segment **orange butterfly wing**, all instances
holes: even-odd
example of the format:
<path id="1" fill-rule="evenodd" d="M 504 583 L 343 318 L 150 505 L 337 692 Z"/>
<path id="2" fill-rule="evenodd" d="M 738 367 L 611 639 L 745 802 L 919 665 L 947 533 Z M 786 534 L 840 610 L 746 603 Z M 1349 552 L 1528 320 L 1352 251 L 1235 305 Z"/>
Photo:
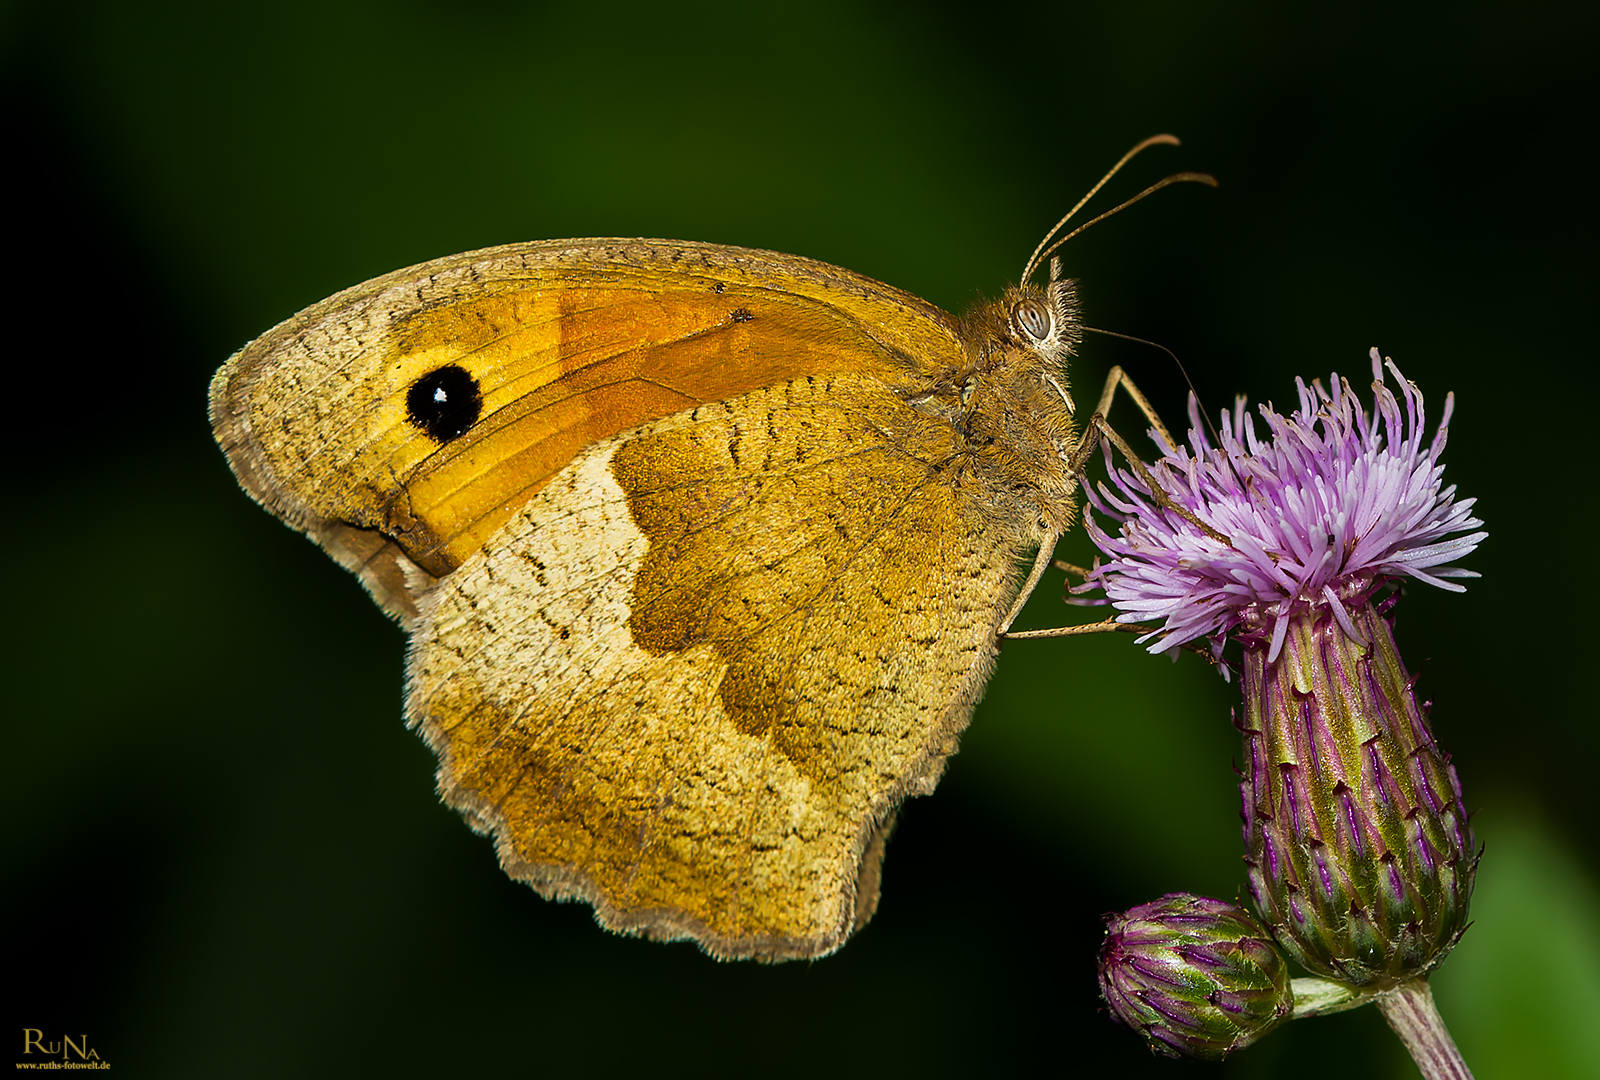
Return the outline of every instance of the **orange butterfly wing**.
<path id="1" fill-rule="evenodd" d="M 410 630 L 408 715 L 439 755 L 441 796 L 496 841 L 503 867 L 548 896 L 589 900 L 606 926 L 665 938 L 692 937 L 716 956 L 778 958 L 831 952 L 874 910 L 883 837 L 901 798 L 931 790 L 992 669 L 995 627 L 1018 592 L 1018 563 L 1072 512 L 1060 441 L 1072 426 L 1057 373 L 1008 338 L 992 312 L 976 358 L 962 323 L 912 296 L 824 263 L 744 249 L 656 241 L 588 240 L 522 245 L 457 256 L 385 276 L 316 305 L 242 349 L 212 382 L 213 426 L 241 482 L 256 498 L 327 548 Z"/>

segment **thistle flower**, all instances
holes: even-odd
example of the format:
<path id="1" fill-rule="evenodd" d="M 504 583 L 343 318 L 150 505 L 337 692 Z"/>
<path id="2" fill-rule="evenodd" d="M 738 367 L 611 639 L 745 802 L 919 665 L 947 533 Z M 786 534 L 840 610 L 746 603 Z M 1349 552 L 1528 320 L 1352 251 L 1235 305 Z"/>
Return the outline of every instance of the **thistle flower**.
<path id="1" fill-rule="evenodd" d="M 1144 638 L 1155 653 L 1207 635 L 1217 656 L 1230 635 L 1243 645 L 1245 769 L 1241 786 L 1249 893 L 1258 912 L 1286 950 L 1312 973 L 1375 992 L 1413 984 L 1442 959 L 1463 931 L 1476 864 L 1475 845 L 1455 771 L 1435 741 L 1394 641 L 1384 586 L 1404 576 L 1458 592 L 1451 579 L 1476 576 L 1451 564 L 1485 538 L 1466 501 L 1440 482 L 1452 396 L 1431 444 L 1423 441 L 1423 398 L 1391 362 L 1405 405 L 1384 384 L 1384 365 L 1372 350 L 1375 407 L 1367 413 L 1346 381 L 1298 383 L 1300 409 L 1286 417 L 1265 406 L 1259 412 L 1271 436 L 1262 440 L 1241 399 L 1224 419 L 1219 447 L 1208 441 L 1191 398 L 1189 447 L 1172 447 L 1146 472 L 1109 468 L 1116 493 L 1104 485 L 1088 496 L 1094 508 L 1122 523 L 1116 538 L 1087 521 L 1090 534 L 1110 560 L 1090 574 L 1127 621 L 1165 620 Z M 1156 505 L 1150 482 L 1189 516 Z"/>
<path id="2" fill-rule="evenodd" d="M 1185 1055 L 1216 1060 L 1255 1041 L 1289 1016 L 1294 1005 L 1287 965 L 1265 929 L 1244 910 L 1230 903 L 1182 893 L 1173 893 L 1119 915 L 1106 916 L 1107 929 L 1098 964 L 1101 993 L 1117 1020 L 1141 1033 L 1154 1052 L 1170 1057 Z"/>
<path id="3" fill-rule="evenodd" d="M 1455 592 L 1464 588 L 1445 579 L 1476 577 L 1475 573 L 1446 564 L 1473 551 L 1486 533 L 1448 538 L 1482 524 L 1470 515 L 1473 499 L 1455 502 L 1455 487 L 1442 488 L 1439 463 L 1455 401 L 1450 394 L 1432 444 L 1423 447 L 1423 396 L 1389 363 L 1404 392 L 1406 413 L 1384 383 L 1383 365 L 1375 348 L 1370 353 L 1378 406 L 1368 415 L 1347 383 L 1334 375 L 1331 392 L 1297 379 L 1300 409 L 1287 418 L 1265 405 L 1260 411 L 1272 439 L 1261 441 L 1241 398 L 1224 418 L 1220 450 L 1207 440 L 1194 397 L 1189 404 L 1191 447 L 1173 447 L 1150 470 L 1168 498 L 1227 539 L 1206 535 L 1185 518 L 1153 507 L 1144 482 L 1126 470 L 1109 470 L 1122 498 L 1102 486 L 1087 493 L 1091 506 L 1122 522 L 1122 536 L 1110 538 L 1090 516 L 1084 524 L 1099 548 L 1114 561 L 1093 575 L 1126 623 L 1165 619 L 1149 651 L 1161 652 L 1202 636 L 1237 633 L 1250 644 L 1269 636 L 1268 662 L 1276 661 L 1294 614 L 1316 607 L 1332 615 L 1349 634 L 1355 630 L 1349 614 L 1388 580 L 1407 576 Z"/>

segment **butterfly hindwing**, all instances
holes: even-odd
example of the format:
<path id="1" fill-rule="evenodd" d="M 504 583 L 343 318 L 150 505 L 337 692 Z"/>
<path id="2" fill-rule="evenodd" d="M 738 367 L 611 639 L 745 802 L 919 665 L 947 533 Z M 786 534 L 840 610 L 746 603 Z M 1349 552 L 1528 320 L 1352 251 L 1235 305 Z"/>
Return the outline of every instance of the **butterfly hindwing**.
<path id="1" fill-rule="evenodd" d="M 903 796 L 931 788 L 993 664 L 993 628 L 1015 591 L 1017 550 L 998 558 L 964 494 L 939 476 L 956 451 L 948 427 L 942 432 L 872 380 L 840 376 L 797 380 L 656 422 L 588 450 L 527 504 L 487 550 L 445 578 L 426 601 L 410 664 L 411 714 L 441 757 L 441 789 L 481 827 L 495 832 L 506 869 L 548 893 L 590 899 L 609 926 L 694 938 L 720 956 L 814 955 L 835 948 L 876 900 L 876 835 Z M 886 541 L 908 534 L 931 540 L 908 545 Z"/>

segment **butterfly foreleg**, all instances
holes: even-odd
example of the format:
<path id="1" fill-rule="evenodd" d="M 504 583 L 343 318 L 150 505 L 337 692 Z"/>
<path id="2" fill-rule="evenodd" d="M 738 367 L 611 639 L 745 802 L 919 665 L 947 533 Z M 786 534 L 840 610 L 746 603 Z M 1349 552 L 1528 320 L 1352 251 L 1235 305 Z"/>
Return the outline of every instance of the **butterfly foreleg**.
<path id="1" fill-rule="evenodd" d="M 1177 444 L 1149 401 L 1119 366 L 1114 366 L 1109 372 L 1096 407 L 1068 458 L 1069 467 L 1081 480 L 1088 462 L 1102 442 L 1108 442 L 1118 450 L 1161 508 L 1174 512 L 1208 536 L 1226 543 L 1228 538 L 1170 499 L 1149 472 L 1145 464 L 1106 419 L 1119 388 L 1133 400 L 1149 423 L 1163 450 L 1175 450 Z M 1150 628 L 1138 623 L 1121 623 L 1110 619 L 1088 624 L 1015 632 L 1010 629 L 1037 585 L 1046 567 L 1052 564 L 1054 548 L 1062 533 L 1055 531 L 1046 538 L 1015 602 L 997 631 L 997 637 L 1009 639 L 1057 637 L 1106 632 L 1147 632 Z M 1087 572 L 1082 568 L 1058 562 L 1057 567 L 1082 579 Z"/>
<path id="2" fill-rule="evenodd" d="M 1141 480 L 1157 506 L 1178 515 L 1212 539 L 1228 544 L 1228 538 L 1170 499 L 1162 486 L 1152 477 L 1143 461 L 1106 419 L 1117 389 L 1121 387 L 1132 398 L 1148 421 L 1164 451 L 1175 451 L 1177 445 L 1149 401 L 1120 367 L 1114 366 L 1109 373 L 1096 409 L 1087 422 L 1075 448 L 1069 457 L 1070 470 L 1079 476 L 1082 484 L 1083 470 L 1102 439 L 1111 443 L 1122 455 L 1137 477 Z"/>

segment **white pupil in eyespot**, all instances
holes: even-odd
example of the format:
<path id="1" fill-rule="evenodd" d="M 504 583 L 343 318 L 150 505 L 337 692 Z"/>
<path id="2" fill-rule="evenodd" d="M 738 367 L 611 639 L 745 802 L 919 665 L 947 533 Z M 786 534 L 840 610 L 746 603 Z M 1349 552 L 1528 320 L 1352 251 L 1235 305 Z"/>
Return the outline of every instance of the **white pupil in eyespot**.
<path id="1" fill-rule="evenodd" d="M 447 403 L 448 397 L 446 390 L 442 387 L 436 387 L 433 393 L 433 401 L 440 403 Z"/>

